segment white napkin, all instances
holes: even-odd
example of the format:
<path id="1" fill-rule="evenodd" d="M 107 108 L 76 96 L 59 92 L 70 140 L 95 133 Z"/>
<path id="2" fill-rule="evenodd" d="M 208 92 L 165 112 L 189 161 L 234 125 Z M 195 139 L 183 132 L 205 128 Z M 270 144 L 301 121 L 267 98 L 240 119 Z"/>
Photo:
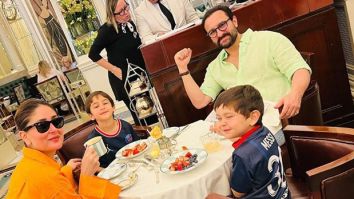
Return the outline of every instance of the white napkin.
<path id="1" fill-rule="evenodd" d="M 262 120 L 262 123 L 274 134 L 279 131 L 282 127 L 279 113 L 278 109 L 276 109 L 274 108 L 275 104 L 274 102 L 268 101 L 264 101 L 264 112 Z"/>

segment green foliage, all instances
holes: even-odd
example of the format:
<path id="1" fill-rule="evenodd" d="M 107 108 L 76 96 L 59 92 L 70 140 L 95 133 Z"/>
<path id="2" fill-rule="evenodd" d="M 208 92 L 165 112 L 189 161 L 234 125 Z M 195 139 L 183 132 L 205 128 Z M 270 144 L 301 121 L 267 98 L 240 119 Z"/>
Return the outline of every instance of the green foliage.
<path id="1" fill-rule="evenodd" d="M 67 24 L 70 25 L 74 24 L 76 22 L 82 22 L 83 20 L 96 18 L 96 13 L 91 1 L 89 0 L 59 0 L 59 4 L 61 7 L 61 13 L 62 11 L 64 17 Z"/>

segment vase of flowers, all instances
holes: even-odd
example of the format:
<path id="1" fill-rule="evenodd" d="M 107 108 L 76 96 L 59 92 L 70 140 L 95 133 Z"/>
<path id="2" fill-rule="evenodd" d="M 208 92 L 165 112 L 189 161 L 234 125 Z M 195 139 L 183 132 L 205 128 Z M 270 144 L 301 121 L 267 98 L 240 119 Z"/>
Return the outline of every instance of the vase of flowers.
<path id="1" fill-rule="evenodd" d="M 97 29 L 92 23 L 92 20 L 96 20 L 96 12 L 92 3 L 90 0 L 60 0 L 59 2 L 61 9 L 61 11 L 67 24 L 75 29 L 77 33 L 77 37 L 90 31 L 98 30 Z"/>

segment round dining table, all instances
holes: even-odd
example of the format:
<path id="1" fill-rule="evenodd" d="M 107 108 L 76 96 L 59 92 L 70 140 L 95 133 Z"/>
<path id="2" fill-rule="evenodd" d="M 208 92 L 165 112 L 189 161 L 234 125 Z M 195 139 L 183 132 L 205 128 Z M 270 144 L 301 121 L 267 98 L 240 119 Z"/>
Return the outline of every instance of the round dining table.
<path id="1" fill-rule="evenodd" d="M 224 195 L 229 195 L 231 192 L 230 187 L 231 159 L 233 150 L 231 141 L 223 139 L 224 140 L 220 140 L 221 147 L 220 151 L 209 153 L 204 162 L 200 164 L 195 168 L 187 172 L 175 174 L 162 173 L 157 163 L 154 170 L 146 166 L 136 166 L 139 159 L 143 159 L 144 155 L 136 157 L 132 160 L 127 159 L 126 161 L 128 168 L 123 174 L 114 179 L 110 180 L 113 182 L 118 182 L 122 179 L 126 178 L 134 171 L 137 175 L 136 183 L 127 189 L 123 190 L 120 194 L 119 198 L 126 199 L 189 199 L 201 199 L 206 197 L 208 193 L 215 192 Z M 176 138 L 177 144 L 175 149 L 182 150 L 182 146 L 185 146 L 190 149 L 203 149 L 203 146 L 200 137 L 208 133 L 211 123 L 206 121 L 199 120 L 184 127 L 180 127 L 180 134 Z M 120 160 L 116 160 L 110 164 L 115 164 Z"/>

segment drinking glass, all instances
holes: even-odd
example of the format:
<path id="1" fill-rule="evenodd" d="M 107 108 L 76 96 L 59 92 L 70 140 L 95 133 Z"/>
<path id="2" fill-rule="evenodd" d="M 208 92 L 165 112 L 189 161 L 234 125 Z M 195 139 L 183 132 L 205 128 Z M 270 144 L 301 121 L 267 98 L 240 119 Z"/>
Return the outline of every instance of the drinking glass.
<path id="1" fill-rule="evenodd" d="M 200 137 L 202 143 L 205 150 L 209 153 L 220 151 L 222 148 L 222 146 L 220 142 L 217 137 L 215 137 L 214 133 L 209 133 Z"/>
<path id="2" fill-rule="evenodd" d="M 157 159 L 160 155 L 160 149 L 158 143 L 154 142 L 153 144 L 152 142 L 152 147 L 150 152 L 150 156 L 154 159 Z"/>

